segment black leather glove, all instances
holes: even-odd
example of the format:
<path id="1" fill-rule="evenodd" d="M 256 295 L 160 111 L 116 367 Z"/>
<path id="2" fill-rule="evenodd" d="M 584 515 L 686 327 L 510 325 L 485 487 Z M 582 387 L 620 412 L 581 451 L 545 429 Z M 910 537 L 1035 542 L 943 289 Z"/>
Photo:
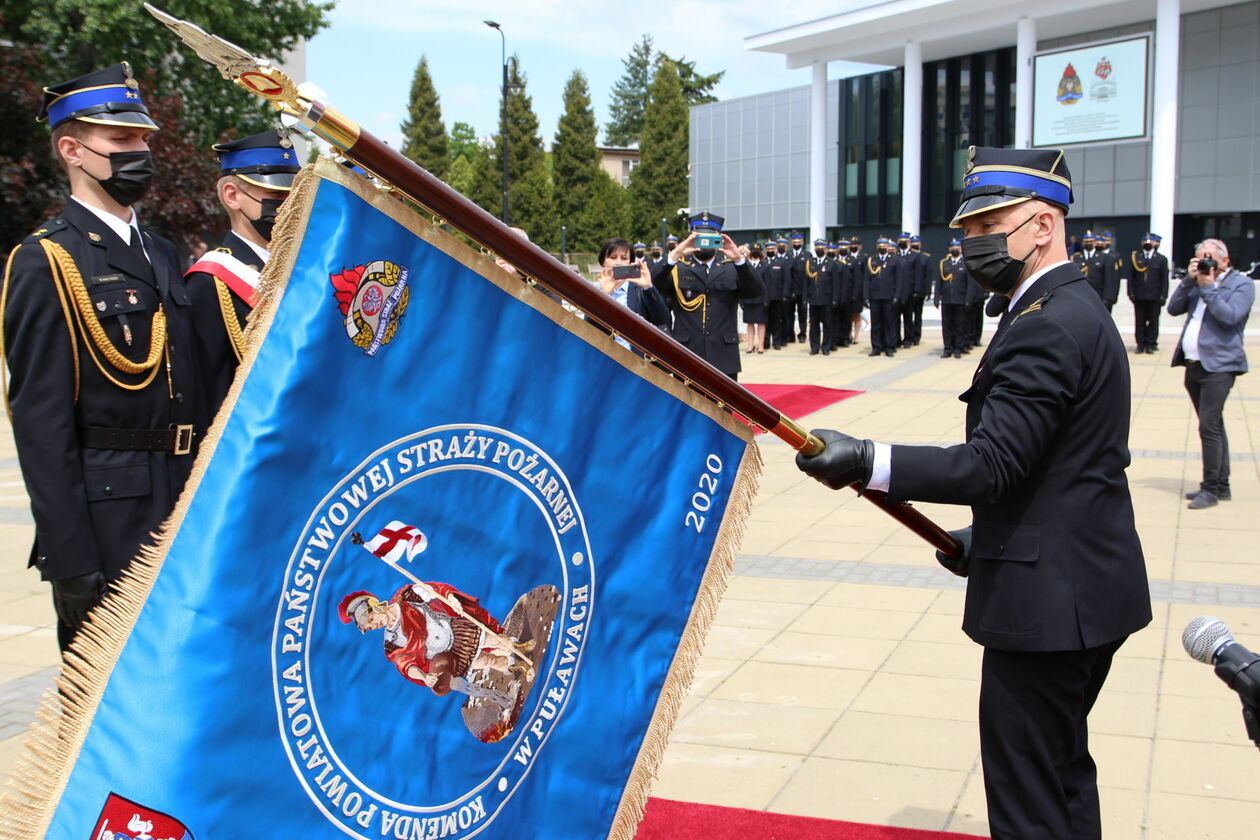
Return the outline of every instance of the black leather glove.
<path id="1" fill-rule="evenodd" d="M 955 558 L 948 557 L 942 552 L 938 550 L 935 555 L 938 562 L 947 570 L 959 577 L 967 577 L 969 573 L 969 566 L 972 547 L 972 530 L 970 526 L 961 529 L 948 532 L 961 543 L 962 549 L 959 557 Z"/>
<path id="2" fill-rule="evenodd" d="M 99 604 L 107 589 L 107 583 L 104 573 L 98 570 L 78 577 L 51 581 L 55 611 L 62 622 L 77 632 L 86 618 L 88 611 Z"/>
<path id="3" fill-rule="evenodd" d="M 796 463 L 799 468 L 829 488 L 837 490 L 859 482 L 863 489 L 870 480 L 874 461 L 874 442 L 868 439 L 860 440 L 833 430 L 816 429 L 811 433 L 824 441 L 826 448 L 816 456 L 808 456 L 801 452 L 797 452 Z"/>

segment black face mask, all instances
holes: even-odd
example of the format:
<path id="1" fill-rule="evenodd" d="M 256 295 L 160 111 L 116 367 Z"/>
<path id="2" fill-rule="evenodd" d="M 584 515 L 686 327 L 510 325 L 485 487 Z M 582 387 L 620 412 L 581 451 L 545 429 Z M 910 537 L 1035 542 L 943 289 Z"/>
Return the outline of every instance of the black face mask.
<path id="1" fill-rule="evenodd" d="M 759 249 L 751 249 L 750 254 L 751 258 L 756 259 L 762 259 L 762 251 Z"/>
<path id="2" fill-rule="evenodd" d="M 826 252 L 825 249 L 819 248 L 814 251 L 816 256 L 820 258 L 825 256 Z"/>
<path id="3" fill-rule="evenodd" d="M 956 247 L 949 250 L 949 254 L 953 257 L 958 257 L 961 253 L 961 249 Z"/>
<path id="4" fill-rule="evenodd" d="M 715 249 L 699 249 L 694 252 L 694 256 L 698 261 L 707 262 L 713 259 L 716 253 Z"/>
<path id="5" fill-rule="evenodd" d="M 78 141 L 81 146 L 96 155 L 109 158 L 112 176 L 103 180 L 87 174 L 98 181 L 108 196 L 122 206 L 130 206 L 141 198 L 150 188 L 154 175 L 152 156 L 148 150 L 136 151 L 110 152 L 107 156 Z"/>
<path id="6" fill-rule="evenodd" d="M 634 252 L 635 259 L 644 259 L 645 252 L 641 249 L 639 249 Z"/>
<path id="7" fill-rule="evenodd" d="M 843 248 L 839 250 L 839 255 L 843 257 L 843 256 L 847 256 L 849 253 L 849 249 L 845 249 Z"/>
<path id="8" fill-rule="evenodd" d="M 984 289 L 995 294 L 1006 295 L 1018 285 L 1028 259 L 1037 249 L 1035 245 L 1022 260 L 1010 256 L 1007 243 L 1008 236 L 1020 229 L 1038 215 L 1034 213 L 1009 232 L 973 236 L 962 239 L 962 254 L 968 274 Z"/>
<path id="9" fill-rule="evenodd" d="M 785 255 L 786 253 L 786 247 L 779 247 L 777 250 L 778 255 Z"/>
<path id="10" fill-rule="evenodd" d="M 661 251 L 658 249 L 653 249 L 651 253 L 653 259 L 659 259 L 661 255 Z"/>
<path id="11" fill-rule="evenodd" d="M 247 218 L 253 228 L 265 241 L 270 242 L 279 209 L 284 199 L 264 198 L 259 198 L 241 188 L 241 192 L 260 204 L 260 214 L 258 218 L 252 219 Z"/>
<path id="12" fill-rule="evenodd" d="M 877 251 L 878 255 L 882 257 L 886 255 L 887 251 L 885 248 L 878 248 Z"/>

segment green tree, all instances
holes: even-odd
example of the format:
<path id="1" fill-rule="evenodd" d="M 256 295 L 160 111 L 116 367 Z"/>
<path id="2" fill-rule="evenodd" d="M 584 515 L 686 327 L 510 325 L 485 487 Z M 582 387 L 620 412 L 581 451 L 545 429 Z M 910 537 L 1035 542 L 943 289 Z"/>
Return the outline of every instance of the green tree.
<path id="1" fill-rule="evenodd" d="M 634 226 L 631 198 L 629 192 L 603 170 L 597 173 L 588 201 L 579 218 L 578 226 L 587 238 L 578 245 L 570 245 L 571 250 L 584 250 L 595 251 L 605 239 L 616 236 L 634 239 L 631 233 Z"/>
<path id="2" fill-rule="evenodd" d="M 475 176 L 474 165 L 467 156 L 461 155 L 453 160 L 447 174 L 447 183 L 453 188 L 465 196 L 471 195 L 473 189 Z"/>
<path id="3" fill-rule="evenodd" d="M 441 114 L 440 103 L 429 72 L 427 58 L 422 55 L 414 73 L 411 88 L 407 119 L 400 125 L 404 140 L 401 153 L 437 177 L 445 179 L 451 163 L 448 145 L 448 138 Z"/>
<path id="4" fill-rule="evenodd" d="M 556 215 L 553 185 L 547 174 L 541 156 L 523 178 L 511 182 L 509 192 L 513 225 L 520 227 L 529 234 L 531 241 L 548 250 L 557 250 L 559 243 L 559 222 Z"/>
<path id="5" fill-rule="evenodd" d="M 111 0 L 6 0 L 0 38 L 39 47 L 45 57 L 40 78 L 47 83 L 64 81 L 126 58 L 142 81 L 150 69 L 154 77 L 143 90 L 146 96 L 177 95 L 189 106 L 183 125 L 202 149 L 233 131 L 240 136 L 264 130 L 275 124 L 274 112 L 265 102 L 228 83 L 136 2 Z M 304 38 L 309 39 L 328 24 L 327 14 L 334 3 L 303 0 L 254 0 L 245 4 L 223 0 L 163 0 L 161 7 L 171 15 L 189 20 L 259 56 L 280 60 Z"/>
<path id="6" fill-rule="evenodd" d="M 452 163 L 459 157 L 464 155 L 471 163 L 481 151 L 481 144 L 474 128 L 470 123 L 458 121 L 452 125 L 448 135 L 448 153 Z"/>
<path id="7" fill-rule="evenodd" d="M 658 66 L 651 88 L 641 147 L 640 163 L 631 176 L 631 189 L 634 197 L 638 232 L 652 232 L 661 216 L 675 220 L 677 209 L 688 205 L 688 156 L 689 118 L 687 106 L 683 98 L 678 75 L 671 63 L 663 63 Z"/>
<path id="8" fill-rule="evenodd" d="M 644 34 L 641 40 L 633 46 L 629 55 L 623 59 L 624 73 L 614 85 L 609 108 L 610 119 L 605 128 L 606 143 L 616 146 L 628 146 L 638 141 L 643 134 L 644 120 L 653 70 L 653 41 L 650 35 Z"/>
<path id="9" fill-rule="evenodd" d="M 725 75 L 725 70 L 708 75 L 698 74 L 695 69 L 695 61 L 686 61 L 685 57 L 675 59 L 662 52 L 657 57 L 657 63 L 668 63 L 673 65 L 678 75 L 684 101 L 690 106 L 718 101 L 712 91 Z"/>
<path id="10" fill-rule="evenodd" d="M 596 146 L 597 130 L 586 78 L 580 70 L 575 70 L 566 84 L 564 92 L 564 112 L 560 119 L 552 152 L 556 210 L 561 224 L 568 225 L 569 241 L 575 250 L 589 250 L 593 249 L 592 240 L 599 234 L 586 226 L 590 218 L 582 211 L 588 206 L 596 178 L 600 174 L 598 150 Z"/>

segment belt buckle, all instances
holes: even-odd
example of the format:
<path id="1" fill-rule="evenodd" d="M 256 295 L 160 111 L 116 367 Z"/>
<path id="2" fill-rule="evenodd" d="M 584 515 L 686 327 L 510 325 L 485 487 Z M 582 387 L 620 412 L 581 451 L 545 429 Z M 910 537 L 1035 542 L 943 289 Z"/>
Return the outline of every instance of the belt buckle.
<path id="1" fill-rule="evenodd" d="M 190 454 L 194 435 L 193 429 L 193 425 L 189 424 L 184 425 L 176 425 L 172 427 L 176 433 L 174 443 L 174 455 L 180 455 Z"/>

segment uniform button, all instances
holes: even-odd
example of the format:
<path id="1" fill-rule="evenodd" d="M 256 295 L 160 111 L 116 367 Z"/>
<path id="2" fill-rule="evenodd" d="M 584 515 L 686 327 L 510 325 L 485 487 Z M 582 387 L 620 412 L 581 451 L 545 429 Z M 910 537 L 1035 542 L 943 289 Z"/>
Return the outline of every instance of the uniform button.
<path id="1" fill-rule="evenodd" d="M 108 495 L 112 495 L 112 486 L 106 486 L 103 491 L 105 495 L 110 496 Z"/>
<path id="2" fill-rule="evenodd" d="M 174 399 L 177 403 L 182 404 L 184 400 L 182 393 L 177 393 L 174 395 Z"/>

